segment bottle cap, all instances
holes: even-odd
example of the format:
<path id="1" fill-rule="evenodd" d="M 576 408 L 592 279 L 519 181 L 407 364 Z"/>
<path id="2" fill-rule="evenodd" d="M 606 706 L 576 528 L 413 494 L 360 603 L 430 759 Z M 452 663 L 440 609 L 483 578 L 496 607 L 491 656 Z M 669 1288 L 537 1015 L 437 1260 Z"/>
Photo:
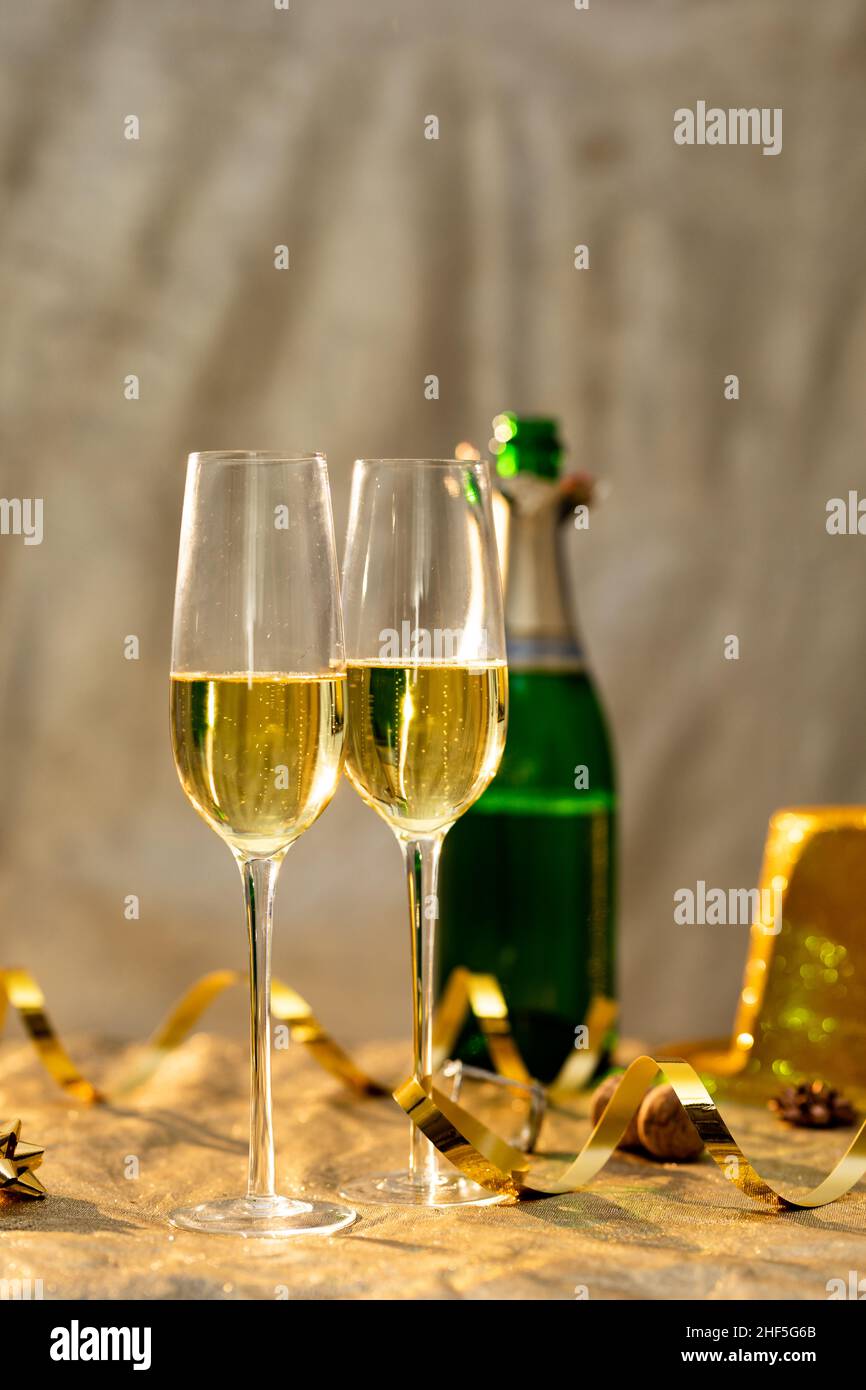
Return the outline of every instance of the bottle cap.
<path id="1" fill-rule="evenodd" d="M 493 437 L 489 445 L 495 459 L 496 473 L 502 478 L 512 477 L 519 473 L 532 473 L 539 477 L 554 480 L 558 478 L 563 450 L 558 434 L 557 423 L 554 419 L 545 417 L 519 416 L 512 412 L 503 412 L 493 419 Z"/>

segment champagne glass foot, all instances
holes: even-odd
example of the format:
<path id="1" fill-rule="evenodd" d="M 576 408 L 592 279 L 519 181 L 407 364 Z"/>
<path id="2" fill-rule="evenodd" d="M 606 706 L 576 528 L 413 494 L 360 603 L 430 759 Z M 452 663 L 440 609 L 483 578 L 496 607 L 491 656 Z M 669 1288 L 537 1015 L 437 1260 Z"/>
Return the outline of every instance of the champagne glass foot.
<path id="1" fill-rule="evenodd" d="M 439 1172 L 431 1177 L 406 1171 L 371 1177 L 341 1186 L 340 1195 L 353 1201 L 372 1204 L 420 1205 L 433 1207 L 463 1205 L 492 1205 L 502 1201 L 501 1195 L 493 1194 L 455 1171 L 449 1173 Z"/>
<path id="2" fill-rule="evenodd" d="M 345 1228 L 355 1221 L 357 1214 L 353 1209 L 330 1203 L 305 1201 L 278 1196 L 264 1198 L 223 1199 L 205 1202 L 173 1212 L 168 1223 L 176 1228 L 212 1234 L 232 1235 L 247 1238 L 261 1238 L 278 1239 L 296 1236 L 333 1234 Z"/>

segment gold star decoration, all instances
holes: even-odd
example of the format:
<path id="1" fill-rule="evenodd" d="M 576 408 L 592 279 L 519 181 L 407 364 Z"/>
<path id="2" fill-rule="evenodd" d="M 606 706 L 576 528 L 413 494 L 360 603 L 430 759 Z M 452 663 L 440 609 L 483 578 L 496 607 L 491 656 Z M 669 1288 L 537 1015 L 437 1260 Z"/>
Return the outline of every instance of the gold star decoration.
<path id="1" fill-rule="evenodd" d="M 10 1195 L 28 1198 L 42 1198 L 46 1196 L 45 1188 L 32 1171 L 41 1164 L 45 1149 L 20 1141 L 21 1119 L 14 1121 L 0 1122 L 0 1195 Z"/>

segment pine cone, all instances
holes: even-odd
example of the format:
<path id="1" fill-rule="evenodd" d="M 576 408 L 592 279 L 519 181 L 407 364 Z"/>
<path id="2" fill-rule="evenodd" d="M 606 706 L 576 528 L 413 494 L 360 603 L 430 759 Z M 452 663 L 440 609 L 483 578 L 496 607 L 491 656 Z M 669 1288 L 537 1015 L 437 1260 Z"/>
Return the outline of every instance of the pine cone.
<path id="1" fill-rule="evenodd" d="M 850 1101 L 837 1090 L 816 1079 L 812 1082 L 786 1087 L 779 1097 L 769 1100 L 769 1106 L 781 1120 L 796 1126 L 815 1128 L 828 1128 L 855 1124 L 856 1113 Z"/>

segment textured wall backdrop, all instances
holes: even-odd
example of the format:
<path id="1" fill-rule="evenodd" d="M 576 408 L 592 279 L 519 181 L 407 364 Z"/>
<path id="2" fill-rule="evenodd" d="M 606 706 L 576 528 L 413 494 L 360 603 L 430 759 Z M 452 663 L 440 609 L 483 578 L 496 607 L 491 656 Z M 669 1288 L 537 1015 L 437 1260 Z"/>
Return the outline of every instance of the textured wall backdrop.
<path id="1" fill-rule="evenodd" d="M 619 0 L 578 12 L 568 0 L 293 0 L 287 13 L 265 0 L 0 0 L 0 228 L 2 496 L 44 497 L 44 544 L 0 537 L 0 739 L 2 743 L 2 954 L 38 971 L 62 1024 L 141 1033 L 197 971 L 244 960 L 240 884 L 227 850 L 184 803 L 171 762 L 166 721 L 169 639 L 184 459 L 191 448 L 321 448 L 329 454 L 341 537 L 353 456 L 449 454 L 459 438 L 487 440 L 490 417 L 504 406 L 561 415 L 572 462 L 609 480 L 610 498 L 570 551 L 582 620 L 617 735 L 624 807 L 621 973 L 627 1029 L 654 1035 L 722 1029 L 730 1022 L 746 944 L 743 928 L 674 926 L 672 892 L 699 879 L 729 887 L 754 883 L 767 816 L 780 803 L 865 799 L 866 539 L 826 535 L 825 501 L 864 485 L 866 20 L 860 0 Z M 398 850 L 386 829 L 347 788 L 287 859 L 278 907 L 276 965 L 347 1039 L 408 1031 L 407 936 Z M 696 103 L 784 108 L 784 151 L 675 146 L 673 110 Z M 591 270 L 572 269 L 575 243 L 590 244 Z M 723 399 L 723 376 L 740 374 L 741 400 Z M 141 920 L 124 920 L 124 895 L 140 895 Z M 740 636 L 740 661 L 722 659 L 727 633 Z M 290 271 L 274 270 L 273 247 L 290 246 Z M 440 401 L 423 399 L 427 373 L 441 377 Z M 125 635 L 140 637 L 141 660 L 124 660 Z M 140 141 L 123 139 L 126 115 L 140 117 Z M 425 115 L 439 116 L 440 140 L 423 139 Z M 140 376 L 140 400 L 123 399 L 127 374 Z"/>

